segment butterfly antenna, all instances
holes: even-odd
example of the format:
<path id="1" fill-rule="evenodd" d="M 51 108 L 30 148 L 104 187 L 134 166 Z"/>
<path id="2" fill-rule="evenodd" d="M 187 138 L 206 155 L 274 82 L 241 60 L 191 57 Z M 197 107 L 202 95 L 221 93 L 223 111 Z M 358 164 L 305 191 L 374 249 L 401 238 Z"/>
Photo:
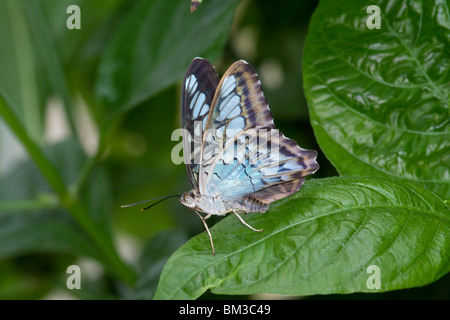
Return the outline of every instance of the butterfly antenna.
<path id="1" fill-rule="evenodd" d="M 129 207 L 155 200 L 161 199 L 161 200 L 145 208 L 142 208 L 141 211 L 142 211 L 146 210 L 163 201 L 169 198 L 176 197 L 181 197 L 181 195 L 171 195 L 169 196 L 159 197 L 137 202 L 135 203 L 124 205 L 121 206 L 122 208 Z"/>

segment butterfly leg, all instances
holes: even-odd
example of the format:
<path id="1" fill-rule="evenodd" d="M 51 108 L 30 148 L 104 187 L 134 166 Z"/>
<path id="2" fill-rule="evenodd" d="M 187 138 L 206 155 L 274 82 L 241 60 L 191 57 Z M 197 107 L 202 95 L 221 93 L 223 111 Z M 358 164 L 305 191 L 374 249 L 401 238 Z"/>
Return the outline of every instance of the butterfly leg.
<path id="1" fill-rule="evenodd" d="M 210 232 L 205 220 L 211 216 L 211 214 L 208 214 L 208 215 L 204 217 L 197 212 L 199 211 L 195 211 L 198 216 L 199 216 L 202 221 L 209 236 L 212 249 L 212 252 L 214 256 L 215 254 L 215 250 L 211 233 Z"/>
<path id="2" fill-rule="evenodd" d="M 241 216 L 236 212 L 233 210 L 232 210 L 242 223 L 249 228 L 254 231 L 259 232 L 263 231 L 265 229 L 256 229 L 251 226 L 245 222 Z"/>

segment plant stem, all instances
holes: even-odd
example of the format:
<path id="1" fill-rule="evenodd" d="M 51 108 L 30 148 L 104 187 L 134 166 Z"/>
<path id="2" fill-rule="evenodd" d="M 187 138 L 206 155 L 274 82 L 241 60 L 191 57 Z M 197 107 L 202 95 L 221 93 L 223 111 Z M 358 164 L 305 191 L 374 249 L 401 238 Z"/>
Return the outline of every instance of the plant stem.
<path id="1" fill-rule="evenodd" d="M 134 271 L 127 265 L 123 262 L 117 253 L 110 238 L 100 231 L 100 228 L 94 223 L 84 207 L 79 201 L 72 197 L 70 203 L 66 203 L 66 208 L 71 212 L 73 216 L 90 236 L 101 250 L 106 259 L 105 269 L 108 269 L 113 273 L 117 275 L 126 283 L 131 286 L 135 284 L 136 278 Z"/>
<path id="2" fill-rule="evenodd" d="M 115 130 L 119 126 L 120 120 L 116 118 L 116 120 L 109 121 L 107 125 L 100 130 L 100 135 L 99 139 L 98 148 L 94 156 L 88 159 L 87 163 L 83 167 L 79 175 L 79 177 L 75 184 L 74 193 L 77 194 L 83 188 L 95 166 L 103 155 L 107 146 L 110 137 Z"/>
<path id="3" fill-rule="evenodd" d="M 0 113 L 3 117 L 5 121 L 9 126 L 12 132 L 14 132 L 35 162 L 49 183 L 63 203 L 68 196 L 68 194 L 65 187 L 57 172 L 45 157 L 39 148 L 29 136 L 23 125 L 19 120 L 13 109 L 4 97 L 3 93 L 0 93 Z"/>
<path id="4" fill-rule="evenodd" d="M 136 277 L 134 271 L 120 259 L 113 245 L 111 240 L 95 223 L 90 217 L 88 212 L 76 197 L 69 192 L 64 184 L 57 171 L 44 155 L 39 148 L 29 136 L 12 108 L 5 99 L 2 93 L 0 93 L 0 114 L 25 147 L 28 152 L 42 173 L 58 196 L 61 204 L 67 209 L 90 237 L 101 252 L 101 254 L 106 262 L 105 266 L 129 285 L 133 285 Z"/>

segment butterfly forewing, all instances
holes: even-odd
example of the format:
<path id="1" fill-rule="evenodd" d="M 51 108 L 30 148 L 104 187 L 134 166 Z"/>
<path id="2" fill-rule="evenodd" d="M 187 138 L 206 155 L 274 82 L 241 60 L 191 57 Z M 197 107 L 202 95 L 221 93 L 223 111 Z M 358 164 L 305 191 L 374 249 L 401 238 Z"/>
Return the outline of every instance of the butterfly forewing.
<path id="1" fill-rule="evenodd" d="M 198 183 L 199 165 L 201 157 L 201 149 L 203 134 L 215 92 L 219 83 L 219 78 L 213 66 L 207 60 L 200 58 L 195 58 L 188 67 L 184 80 L 182 91 L 182 119 L 183 133 L 183 142 L 184 158 L 190 182 L 193 188 L 198 188 Z"/>

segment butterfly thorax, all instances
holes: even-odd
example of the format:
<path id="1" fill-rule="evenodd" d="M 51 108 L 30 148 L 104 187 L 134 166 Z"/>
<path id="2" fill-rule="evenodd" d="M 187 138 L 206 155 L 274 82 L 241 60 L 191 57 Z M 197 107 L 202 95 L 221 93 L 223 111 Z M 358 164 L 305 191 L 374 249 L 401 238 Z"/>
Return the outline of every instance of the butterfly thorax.
<path id="1" fill-rule="evenodd" d="M 254 198 L 250 195 L 241 199 L 232 201 L 226 201 L 219 195 L 211 196 L 202 194 L 197 190 L 195 189 L 183 194 L 180 200 L 182 204 L 194 210 L 200 211 L 208 214 L 219 215 L 224 215 L 230 211 L 243 212 L 266 212 L 270 206 Z"/>

